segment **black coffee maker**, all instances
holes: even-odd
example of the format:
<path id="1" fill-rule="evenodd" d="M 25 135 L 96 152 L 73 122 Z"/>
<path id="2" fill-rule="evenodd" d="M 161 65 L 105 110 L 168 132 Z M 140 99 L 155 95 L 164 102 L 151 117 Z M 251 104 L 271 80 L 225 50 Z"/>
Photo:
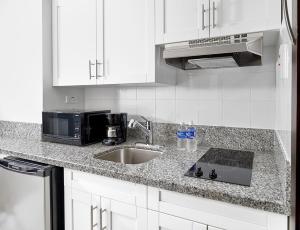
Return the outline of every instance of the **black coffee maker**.
<path id="1" fill-rule="evenodd" d="M 106 136 L 104 140 L 101 142 L 105 145 L 109 145 L 109 146 L 113 145 L 117 145 L 122 143 L 126 141 L 127 131 L 127 113 L 117 113 L 115 114 L 109 113 L 105 115 L 106 117 Z"/>

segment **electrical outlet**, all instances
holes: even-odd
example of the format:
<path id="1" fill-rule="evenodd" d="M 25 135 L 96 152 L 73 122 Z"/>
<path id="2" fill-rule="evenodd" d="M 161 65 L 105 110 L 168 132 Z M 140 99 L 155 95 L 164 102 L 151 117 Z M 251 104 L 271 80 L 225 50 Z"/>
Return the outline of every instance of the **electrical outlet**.
<path id="1" fill-rule="evenodd" d="M 65 103 L 68 104 L 77 104 L 78 102 L 78 97 L 74 96 L 65 96 Z"/>

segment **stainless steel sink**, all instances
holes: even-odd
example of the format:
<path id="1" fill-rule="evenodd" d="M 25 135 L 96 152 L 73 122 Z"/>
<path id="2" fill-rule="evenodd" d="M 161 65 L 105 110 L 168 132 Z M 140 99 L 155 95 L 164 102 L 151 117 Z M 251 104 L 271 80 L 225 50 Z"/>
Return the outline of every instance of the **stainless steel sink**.
<path id="1" fill-rule="evenodd" d="M 103 154 L 96 154 L 93 158 L 104 160 L 116 162 L 126 164 L 139 164 L 147 162 L 157 157 L 162 154 L 162 152 L 157 150 L 144 149 L 140 148 L 128 147 L 124 147 L 116 149 Z"/>

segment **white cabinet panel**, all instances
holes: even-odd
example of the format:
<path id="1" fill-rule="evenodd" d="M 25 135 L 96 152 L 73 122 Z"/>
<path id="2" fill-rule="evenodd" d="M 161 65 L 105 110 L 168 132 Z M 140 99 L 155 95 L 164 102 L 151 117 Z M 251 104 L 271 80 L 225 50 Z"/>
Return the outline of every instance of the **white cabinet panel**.
<path id="1" fill-rule="evenodd" d="M 155 0 L 156 34 L 156 44 L 162 44 L 203 38 L 245 33 L 264 31 L 269 30 L 280 29 L 281 21 L 281 0 L 216 0 L 191 0 L 187 1 L 183 0 Z"/>
<path id="2" fill-rule="evenodd" d="M 139 83 L 152 83 L 156 82 L 155 73 L 155 35 L 154 0 L 53 0 L 53 85 L 58 86 L 118 84 Z"/>
<path id="3" fill-rule="evenodd" d="M 222 229 L 209 226 L 208 225 L 208 230 L 222 230 Z"/>
<path id="4" fill-rule="evenodd" d="M 207 226 L 202 224 L 198 223 L 185 219 L 180 218 L 178 217 L 165 214 L 149 210 L 148 213 L 148 230 L 199 230 L 207 230 Z"/>
<path id="5" fill-rule="evenodd" d="M 148 208 L 156 211 L 179 217 L 183 219 L 187 219 L 196 223 L 203 223 L 209 226 L 214 226 L 221 229 L 232 230 L 277 230 L 287 230 L 287 216 L 274 214 L 269 212 L 266 212 L 249 208 L 212 200 L 202 198 L 159 189 L 151 187 L 148 187 Z"/>
<path id="6" fill-rule="evenodd" d="M 104 84 L 140 83 L 147 82 L 147 79 L 155 69 L 154 63 L 155 57 L 154 32 L 154 0 L 104 0 L 104 9 L 105 15 L 104 20 L 105 28 L 104 32 L 105 36 L 104 44 L 105 48 L 105 61 L 104 68 L 105 76 L 103 80 Z M 152 80 L 154 83 L 154 75 Z"/>
<path id="7" fill-rule="evenodd" d="M 188 2 L 185 0 L 156 0 L 155 3 L 156 25 L 156 44 L 169 43 L 182 41 L 196 39 L 200 37 L 209 37 L 208 20 L 209 20 L 208 13 L 208 0 L 189 0 Z M 206 11 L 202 13 L 202 6 Z M 202 28 L 203 23 L 206 28 Z"/>
<path id="8" fill-rule="evenodd" d="M 88 192 L 84 192 L 73 188 L 65 187 L 65 226 L 66 230 L 77 230 L 92 229 L 98 230 L 106 228 L 108 230 L 147 230 L 147 209 L 139 208 L 133 205 L 129 205 L 125 203 L 98 196 Z"/>
<path id="9" fill-rule="evenodd" d="M 91 229 L 92 226 L 97 226 L 99 222 L 99 217 L 100 198 L 97 196 L 93 196 L 91 193 L 85 192 L 68 187 L 65 187 L 65 226 L 66 230 L 74 230 Z"/>
<path id="10" fill-rule="evenodd" d="M 139 208 L 135 206 L 112 200 L 105 198 L 101 198 L 102 218 L 102 228 L 106 228 L 109 230 L 147 230 L 147 209 Z"/>
<path id="11" fill-rule="evenodd" d="M 276 29 L 280 29 L 281 19 L 281 0 L 250 0 L 252 1 L 244 0 L 210 0 L 211 15 L 211 26 L 210 35 L 211 37 L 229 35 L 241 33 L 245 33 L 262 31 Z"/>
<path id="12" fill-rule="evenodd" d="M 64 171 L 65 181 L 64 179 L 65 184 L 74 188 L 78 190 L 84 191 L 114 200 L 140 207 L 145 208 L 147 207 L 147 188 L 145 185 L 141 185 L 129 182 L 92 174 L 78 171 L 65 169 Z"/>
<path id="13" fill-rule="evenodd" d="M 165 214 L 149 210 L 148 213 L 148 230 L 183 230 L 181 229 L 189 230 L 193 230 L 193 222 L 191 221 Z"/>
<path id="14" fill-rule="evenodd" d="M 89 61 L 93 64 L 95 63 L 96 55 L 96 33 L 97 13 L 96 9 L 97 5 L 97 0 L 53 0 L 53 52 L 54 56 L 53 65 L 54 85 L 85 85 L 96 84 L 96 78 L 94 77 L 90 78 L 90 75 L 96 75 L 93 67 L 90 74 Z"/>
<path id="15" fill-rule="evenodd" d="M 96 76 L 97 84 L 100 84 L 102 79 L 104 75 L 104 0 L 97 0 L 97 27 L 96 31 L 97 35 L 96 42 L 97 42 L 96 59 L 96 71 L 97 78 Z"/>
<path id="16" fill-rule="evenodd" d="M 198 224 L 200 223 L 193 222 L 193 230 L 207 230 L 207 226 L 203 224 Z"/>
<path id="17" fill-rule="evenodd" d="M 114 179 L 65 169 L 65 224 L 66 230 L 102 229 L 111 230 L 220 230 L 288 230 L 287 216 L 262 211 L 217 201 L 177 193 L 150 187 L 148 187 L 148 197 L 144 186 L 135 188 L 134 184 Z M 143 205 L 148 199 L 148 207 Z M 138 207 L 141 203 L 143 207 Z M 129 196 L 125 197 L 127 192 Z M 136 189 L 138 193 L 134 192 Z"/>

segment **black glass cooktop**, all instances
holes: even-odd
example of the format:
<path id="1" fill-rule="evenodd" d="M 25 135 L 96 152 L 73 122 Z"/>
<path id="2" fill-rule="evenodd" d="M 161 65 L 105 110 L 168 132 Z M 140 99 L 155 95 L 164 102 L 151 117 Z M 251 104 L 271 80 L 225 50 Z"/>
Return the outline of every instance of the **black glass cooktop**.
<path id="1" fill-rule="evenodd" d="M 252 172 L 254 153 L 249 151 L 243 151 L 226 149 L 216 148 L 210 148 L 188 171 L 185 175 L 186 176 L 204 179 L 230 183 L 239 185 L 250 186 L 251 182 Z"/>

